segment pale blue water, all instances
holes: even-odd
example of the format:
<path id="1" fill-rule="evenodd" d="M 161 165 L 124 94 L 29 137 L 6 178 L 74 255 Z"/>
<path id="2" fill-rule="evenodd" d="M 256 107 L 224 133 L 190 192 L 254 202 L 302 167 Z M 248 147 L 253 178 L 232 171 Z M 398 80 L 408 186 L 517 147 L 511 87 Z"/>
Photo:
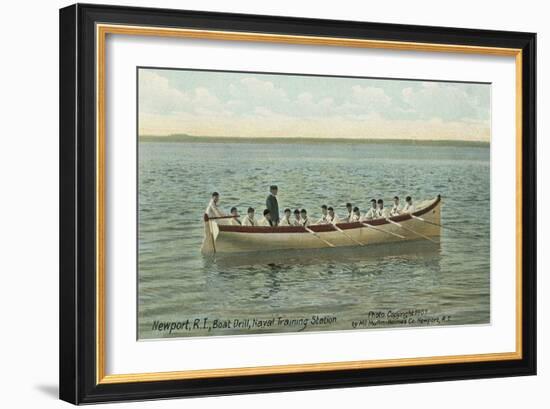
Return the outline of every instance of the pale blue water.
<path id="1" fill-rule="evenodd" d="M 139 227 L 138 308 L 139 338 L 243 334 L 271 332 L 341 330 L 373 328 L 376 323 L 363 321 L 368 318 L 382 318 L 381 326 L 455 325 L 488 323 L 490 319 L 490 219 L 490 153 L 488 147 L 356 143 L 344 144 L 322 143 L 279 144 L 243 143 L 139 142 Z M 410 195 L 418 200 L 434 198 L 438 193 L 443 196 L 442 224 L 460 229 L 461 233 L 444 229 L 439 246 L 426 241 L 361 248 L 266 253 L 206 258 L 199 253 L 203 235 L 202 215 L 213 190 L 221 193 L 220 206 L 227 212 L 236 205 L 243 214 L 248 206 L 263 209 L 270 184 L 279 185 L 279 207 L 305 208 L 316 217 L 322 204 L 333 205 L 340 215 L 345 215 L 345 201 L 366 209 L 370 198 L 384 198 L 388 205 L 393 195 Z M 387 321 L 395 311 L 402 312 L 415 308 L 414 322 Z M 158 326 L 159 321 L 176 327 L 171 332 Z M 316 323 L 314 316 L 330 318 Z M 191 326 L 196 318 L 201 325 Z M 184 327 L 188 318 L 191 329 Z M 219 327 L 212 326 L 217 319 Z"/>

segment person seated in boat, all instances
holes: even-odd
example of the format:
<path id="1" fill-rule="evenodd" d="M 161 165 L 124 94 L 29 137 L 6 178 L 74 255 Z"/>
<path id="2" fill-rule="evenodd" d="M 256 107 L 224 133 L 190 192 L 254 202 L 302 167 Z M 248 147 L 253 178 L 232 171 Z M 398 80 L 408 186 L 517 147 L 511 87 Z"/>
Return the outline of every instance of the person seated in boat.
<path id="1" fill-rule="evenodd" d="M 294 212 L 294 219 L 292 224 L 295 226 L 302 226 L 301 215 L 301 214 L 299 209 L 295 209 Z"/>
<path id="2" fill-rule="evenodd" d="M 353 214 L 353 208 L 352 203 L 348 203 L 350 202 L 346 203 L 346 207 L 348 214 L 348 215 L 345 221 L 348 222 L 350 222 Z"/>
<path id="3" fill-rule="evenodd" d="M 334 211 L 333 207 L 328 207 L 327 212 L 328 210 L 327 218 L 327 222 L 331 224 L 335 224 L 340 223 L 340 220 L 336 215 Z"/>
<path id="4" fill-rule="evenodd" d="M 399 198 L 398 196 L 394 196 L 393 201 L 393 205 L 391 210 L 390 213 L 391 216 L 396 216 L 402 213 L 402 209 L 399 202 Z"/>
<path id="5" fill-rule="evenodd" d="M 327 224 L 329 223 L 327 219 L 328 214 L 328 210 L 327 205 L 322 205 L 321 208 L 322 215 L 320 219 L 315 223 L 318 224 Z"/>
<path id="6" fill-rule="evenodd" d="M 216 217 L 221 217 L 225 216 L 224 212 L 218 207 L 219 201 L 220 196 L 218 192 L 213 192 L 211 196 L 211 199 L 205 211 L 209 218 Z"/>
<path id="7" fill-rule="evenodd" d="M 407 196 L 405 200 L 406 202 L 403 208 L 403 213 L 412 213 L 416 210 L 412 200 L 411 196 Z"/>
<path id="8" fill-rule="evenodd" d="M 244 217 L 242 223 L 243 226 L 257 226 L 257 221 L 256 221 L 254 216 L 255 212 L 254 208 L 250 207 L 249 207 L 247 211 L 247 216 Z"/>
<path id="9" fill-rule="evenodd" d="M 349 222 L 358 222 L 362 220 L 360 210 L 358 207 L 354 207 L 353 210 L 352 216 L 350 218 Z"/>
<path id="10" fill-rule="evenodd" d="M 238 212 L 236 207 L 232 207 L 230 211 L 230 212 L 233 217 L 229 219 L 229 224 L 232 225 L 241 225 L 241 220 L 240 222 Z"/>
<path id="11" fill-rule="evenodd" d="M 314 224 L 308 217 L 306 209 L 301 209 L 300 213 L 300 217 L 301 225 L 305 227 L 309 226 L 313 224 Z"/>
<path id="12" fill-rule="evenodd" d="M 370 200 L 371 206 L 365 215 L 363 219 L 363 221 L 372 220 L 376 218 L 377 218 L 377 204 L 375 199 L 372 199 Z"/>
<path id="13" fill-rule="evenodd" d="M 378 206 L 377 207 L 376 215 L 377 217 L 375 218 L 381 218 L 385 219 L 391 216 L 388 209 L 384 207 L 384 203 L 382 199 L 379 199 L 377 202 Z"/>
<path id="14" fill-rule="evenodd" d="M 288 208 L 287 207 L 284 211 L 283 217 L 280 221 L 278 225 L 279 226 L 292 226 L 293 224 L 293 220 L 291 220 L 291 210 Z"/>
<path id="15" fill-rule="evenodd" d="M 272 221 L 271 214 L 269 209 L 265 209 L 263 212 L 263 218 L 258 222 L 258 226 L 269 227 L 274 226 L 274 222 Z"/>

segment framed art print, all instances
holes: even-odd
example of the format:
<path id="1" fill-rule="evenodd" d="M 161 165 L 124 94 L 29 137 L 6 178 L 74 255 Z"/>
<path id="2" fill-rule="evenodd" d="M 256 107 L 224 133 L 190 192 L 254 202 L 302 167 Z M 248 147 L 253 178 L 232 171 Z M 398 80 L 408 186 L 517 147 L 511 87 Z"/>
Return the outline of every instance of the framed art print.
<path id="1" fill-rule="evenodd" d="M 108 6 L 74 5 L 60 10 L 60 187 L 61 191 L 60 318 L 60 398 L 76 404 L 111 401 L 309 389 L 536 374 L 535 90 L 535 34 L 526 33 Z"/>

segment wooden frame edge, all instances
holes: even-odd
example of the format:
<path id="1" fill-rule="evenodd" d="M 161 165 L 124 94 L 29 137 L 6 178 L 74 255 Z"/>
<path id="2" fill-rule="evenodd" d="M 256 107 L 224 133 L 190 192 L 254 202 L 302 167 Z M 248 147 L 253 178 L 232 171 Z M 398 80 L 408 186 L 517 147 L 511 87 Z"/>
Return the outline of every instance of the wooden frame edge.
<path id="1" fill-rule="evenodd" d="M 331 371 L 353 369 L 381 368 L 452 363 L 485 362 L 513 360 L 523 359 L 522 320 L 522 260 L 522 143 L 523 139 L 522 120 L 523 113 L 522 102 L 522 50 L 517 48 L 486 47 L 478 46 L 355 39 L 327 37 L 253 33 L 229 31 L 169 28 L 115 24 L 96 24 L 96 76 L 97 130 L 96 134 L 97 160 L 96 166 L 97 218 L 97 231 L 96 319 L 96 381 L 97 385 L 170 380 L 199 379 L 222 377 Z M 199 38 L 215 40 L 264 42 L 271 43 L 336 46 L 400 50 L 481 54 L 508 56 L 515 56 L 516 74 L 516 234 L 516 351 L 503 353 L 395 359 L 288 365 L 163 372 L 105 375 L 105 275 L 104 256 L 105 236 L 104 223 L 105 219 L 104 196 L 105 170 L 105 103 L 104 99 L 105 85 L 105 42 L 107 34 L 136 35 L 149 35 L 185 38 Z"/>
<path id="2" fill-rule="evenodd" d="M 385 368 L 409 366 L 424 366 L 441 364 L 458 363 L 485 362 L 522 359 L 520 353 L 514 352 L 510 353 L 504 353 L 469 355 L 463 355 L 417 358 L 406 358 L 360 361 L 349 361 L 325 363 L 269 366 L 216 369 L 206 370 L 197 370 L 162 372 L 105 375 L 98 384 L 111 384 L 135 382 L 145 382 L 171 380 L 203 379 L 217 377 L 246 376 L 284 374 L 361 369 Z"/>

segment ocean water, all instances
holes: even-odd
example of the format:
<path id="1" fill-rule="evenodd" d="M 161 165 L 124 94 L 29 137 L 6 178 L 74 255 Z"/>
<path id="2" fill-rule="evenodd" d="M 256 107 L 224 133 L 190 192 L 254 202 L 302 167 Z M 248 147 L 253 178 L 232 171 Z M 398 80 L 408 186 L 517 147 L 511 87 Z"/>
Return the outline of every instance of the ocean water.
<path id="1" fill-rule="evenodd" d="M 312 331 L 334 331 L 394 327 L 481 324 L 490 323 L 490 150 L 488 146 L 449 146 L 433 144 L 369 143 L 248 143 L 139 142 L 138 203 L 138 335 L 139 339 Z M 213 190 L 221 193 L 220 206 L 227 212 L 235 205 L 243 215 L 250 205 L 261 212 L 271 183 L 279 186 L 279 208 L 306 208 L 311 216 L 319 217 L 321 204 L 333 206 L 341 217 L 346 214 L 345 203 L 349 201 L 365 210 L 371 198 L 383 198 L 389 207 L 392 197 L 410 195 L 418 201 L 442 195 L 442 224 L 455 230 L 443 229 L 440 244 L 434 244 L 424 240 L 399 244 L 305 251 L 270 252 L 204 257 L 200 252 L 203 235 L 202 217 Z"/>

